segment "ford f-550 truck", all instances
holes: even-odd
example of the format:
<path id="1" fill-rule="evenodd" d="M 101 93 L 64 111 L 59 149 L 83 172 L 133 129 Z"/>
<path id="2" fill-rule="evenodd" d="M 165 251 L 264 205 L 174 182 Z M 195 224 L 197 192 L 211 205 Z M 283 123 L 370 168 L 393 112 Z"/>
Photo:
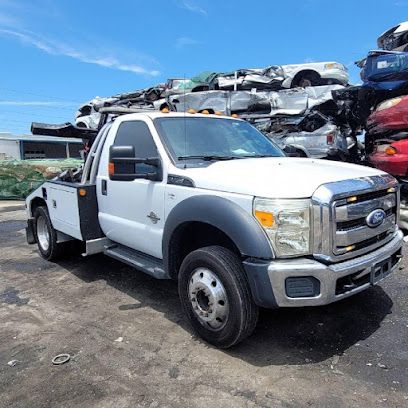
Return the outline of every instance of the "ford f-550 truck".
<path id="1" fill-rule="evenodd" d="M 48 260 L 56 259 L 70 240 L 83 241 L 83 256 L 103 253 L 160 279 L 177 280 L 182 307 L 194 330 L 206 341 L 222 348 L 230 347 L 250 335 L 257 323 L 258 308 L 297 307 L 324 305 L 347 297 L 374 285 L 393 271 L 400 261 L 403 236 L 397 225 L 399 209 L 398 183 L 392 176 L 372 168 L 330 161 L 286 157 L 274 143 L 244 120 L 224 116 L 187 113 L 148 112 L 121 115 L 101 128 L 90 149 L 79 181 L 67 181 L 62 177 L 44 183 L 28 197 L 26 203 L 28 216 L 27 237 L 29 243 L 37 243 L 41 255 Z"/>

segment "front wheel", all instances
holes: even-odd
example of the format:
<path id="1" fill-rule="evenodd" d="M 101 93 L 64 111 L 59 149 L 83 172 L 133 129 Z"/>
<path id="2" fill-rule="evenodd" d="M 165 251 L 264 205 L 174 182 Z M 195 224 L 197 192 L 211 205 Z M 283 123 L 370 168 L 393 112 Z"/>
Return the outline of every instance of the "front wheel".
<path id="1" fill-rule="evenodd" d="M 303 88 L 321 85 L 321 79 L 318 73 L 312 72 L 307 72 L 303 73 L 298 73 L 294 80 L 292 84 L 292 88 L 297 87 L 303 87 Z"/>
<path id="2" fill-rule="evenodd" d="M 210 246 L 193 251 L 185 258 L 181 266 L 178 281 L 179 293 L 183 309 L 195 331 L 206 341 L 220 348 L 228 348 L 242 341 L 252 333 L 256 325 L 258 317 L 258 308 L 253 301 L 247 279 L 240 259 L 230 251 L 220 246 Z"/>

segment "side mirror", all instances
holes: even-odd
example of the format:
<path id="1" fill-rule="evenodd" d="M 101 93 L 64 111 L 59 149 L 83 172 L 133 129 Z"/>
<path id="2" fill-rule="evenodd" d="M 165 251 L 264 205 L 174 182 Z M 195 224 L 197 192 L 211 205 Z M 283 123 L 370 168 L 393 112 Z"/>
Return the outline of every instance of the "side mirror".
<path id="1" fill-rule="evenodd" d="M 158 181 L 161 180 L 161 162 L 158 157 L 150 158 L 135 158 L 135 150 L 134 146 L 119 146 L 111 145 L 109 153 L 109 177 L 111 180 L 122 181 L 131 181 L 137 179 L 146 179 L 154 181 Z M 137 164 L 144 164 L 151 167 L 150 171 L 136 173 Z"/>

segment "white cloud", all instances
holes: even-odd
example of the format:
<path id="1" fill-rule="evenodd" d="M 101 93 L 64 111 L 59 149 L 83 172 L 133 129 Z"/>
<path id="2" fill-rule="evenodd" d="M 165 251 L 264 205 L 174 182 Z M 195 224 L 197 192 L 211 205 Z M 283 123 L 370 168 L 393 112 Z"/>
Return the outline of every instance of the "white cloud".
<path id="1" fill-rule="evenodd" d="M 175 47 L 178 48 L 182 48 L 188 46 L 198 45 L 201 44 L 200 42 L 191 38 L 187 37 L 180 37 L 176 39 L 175 43 Z"/>
<path id="2" fill-rule="evenodd" d="M 69 106 L 69 107 L 73 106 L 77 106 L 77 104 L 75 103 L 64 102 L 44 101 L 28 101 L 8 100 L 0 100 L 0 105 L 7 106 L 23 106 L 21 107 L 30 106 L 34 107 L 36 106 L 41 107 L 50 106 L 54 107 Z"/>
<path id="3" fill-rule="evenodd" d="M 15 38 L 21 42 L 28 45 L 33 46 L 48 54 L 67 56 L 82 62 L 101 66 L 124 71 L 151 76 L 156 76 L 161 73 L 157 70 L 153 70 L 131 62 L 120 60 L 114 56 L 100 54 L 96 54 L 90 45 L 86 51 L 75 48 L 68 44 L 57 41 L 53 39 L 47 39 L 33 32 L 25 30 L 5 29 L 0 29 L 0 36 L 5 36 Z"/>
<path id="4" fill-rule="evenodd" d="M 192 1 L 190 0 L 181 0 L 180 4 L 179 2 L 179 7 L 180 7 L 194 13 L 198 13 L 203 15 L 206 16 L 208 15 L 207 11 Z"/>

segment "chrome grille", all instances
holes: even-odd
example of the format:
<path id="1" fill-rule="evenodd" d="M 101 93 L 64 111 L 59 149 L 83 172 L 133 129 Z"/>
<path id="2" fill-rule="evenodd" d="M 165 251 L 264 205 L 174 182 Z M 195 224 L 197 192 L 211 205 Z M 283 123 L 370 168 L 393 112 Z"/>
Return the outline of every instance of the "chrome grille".
<path id="1" fill-rule="evenodd" d="M 336 226 L 333 237 L 333 254 L 340 255 L 367 247 L 368 251 L 372 246 L 387 242 L 387 238 L 391 239 L 394 232 L 395 232 L 396 218 L 397 196 L 396 192 L 391 193 L 385 190 L 375 193 L 375 198 L 371 198 L 367 193 L 360 196 L 352 196 L 357 199 L 355 203 L 349 203 L 346 198 L 334 202 L 333 207 L 333 220 Z M 366 218 L 370 213 L 377 209 L 384 209 L 386 217 L 380 226 L 376 227 L 369 227 L 366 222 Z"/>
<path id="2" fill-rule="evenodd" d="M 336 262 L 362 255 L 383 245 L 392 239 L 398 229 L 397 225 L 399 209 L 399 194 L 397 181 L 391 175 L 380 175 L 325 184 L 318 188 L 312 198 L 313 208 L 313 229 L 314 233 L 313 254 L 317 259 L 330 262 Z M 377 227 L 369 227 L 366 221 L 367 216 L 376 209 L 383 209 L 386 216 L 383 222 Z"/>

